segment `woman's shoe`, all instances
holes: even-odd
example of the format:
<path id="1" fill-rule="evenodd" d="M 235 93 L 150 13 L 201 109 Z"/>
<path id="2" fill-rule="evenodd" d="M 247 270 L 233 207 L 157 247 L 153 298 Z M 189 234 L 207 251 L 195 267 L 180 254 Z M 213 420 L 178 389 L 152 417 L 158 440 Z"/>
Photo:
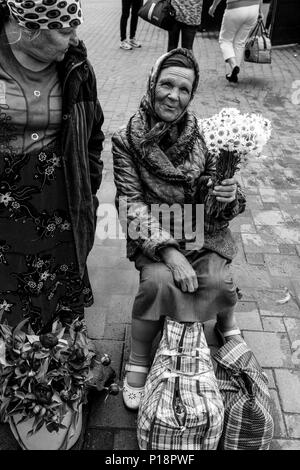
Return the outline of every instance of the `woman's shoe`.
<path id="1" fill-rule="evenodd" d="M 125 376 L 123 387 L 123 400 L 126 407 L 131 410 L 138 410 L 140 403 L 144 393 L 144 387 L 134 387 L 129 385 L 127 380 L 127 376 Z M 135 372 L 139 373 L 148 374 L 149 370 L 149 367 L 141 366 L 130 364 L 125 364 L 125 371 Z"/>
<path id="2" fill-rule="evenodd" d="M 225 331 L 221 331 L 216 322 L 214 329 L 216 334 L 218 338 L 222 344 L 223 345 L 227 342 L 226 339 L 227 338 L 228 338 L 239 335 L 242 339 L 243 342 L 243 339 L 242 334 L 239 328 L 235 328 L 230 330 Z"/>
<path id="3" fill-rule="evenodd" d="M 238 75 L 240 71 L 240 68 L 237 66 L 235 66 L 232 70 L 231 74 L 227 74 L 226 77 L 226 79 L 230 82 L 237 83 L 238 81 Z"/>

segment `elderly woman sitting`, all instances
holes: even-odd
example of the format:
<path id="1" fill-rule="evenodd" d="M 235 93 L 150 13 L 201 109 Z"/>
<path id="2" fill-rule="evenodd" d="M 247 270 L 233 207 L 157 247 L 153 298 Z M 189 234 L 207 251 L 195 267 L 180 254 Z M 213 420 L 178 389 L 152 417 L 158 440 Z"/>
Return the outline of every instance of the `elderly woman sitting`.
<path id="1" fill-rule="evenodd" d="M 231 278 L 229 266 L 236 251 L 234 241 L 228 228 L 229 221 L 245 209 L 245 200 L 234 178 L 223 181 L 221 185 L 214 188 L 214 194 L 217 200 L 225 203 L 225 209 L 218 218 L 211 219 L 206 215 L 204 222 L 205 242 L 189 250 L 183 237 L 175 237 L 150 210 L 152 204 L 170 205 L 177 203 L 182 207 L 186 204 L 202 204 L 214 170 L 214 163 L 206 149 L 196 116 L 187 109 L 198 87 L 199 71 L 197 63 L 191 52 L 185 49 L 174 49 L 157 60 L 149 78 L 147 91 L 136 113 L 125 127 L 113 135 L 113 149 L 115 184 L 117 188 L 116 203 L 119 208 L 120 222 L 127 232 L 127 253 L 140 273 L 140 286 L 133 305 L 131 349 L 123 391 L 124 403 L 128 408 L 138 409 L 149 367 L 152 343 L 161 326 L 161 319 L 167 316 L 179 322 L 203 322 L 217 316 L 217 328 L 225 341 L 234 336 L 241 338 L 234 317 L 234 307 L 237 301 L 236 289 Z M 121 205 L 126 199 L 127 205 L 126 217 L 122 216 Z M 138 220 L 140 228 L 138 237 L 132 228 Z"/>

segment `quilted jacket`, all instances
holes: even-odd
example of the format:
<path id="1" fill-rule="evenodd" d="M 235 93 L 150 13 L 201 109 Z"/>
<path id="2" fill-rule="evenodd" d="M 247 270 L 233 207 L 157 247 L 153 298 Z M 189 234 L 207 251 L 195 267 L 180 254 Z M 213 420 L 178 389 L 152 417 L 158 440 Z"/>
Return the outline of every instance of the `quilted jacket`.
<path id="1" fill-rule="evenodd" d="M 133 261 L 140 251 L 155 261 L 160 261 L 159 249 L 165 246 L 173 246 L 179 249 L 185 249 L 185 242 L 181 239 L 173 238 L 149 212 L 149 206 L 153 204 L 167 204 L 202 203 L 201 188 L 206 185 L 209 178 L 214 172 L 214 162 L 207 151 L 202 138 L 196 139 L 187 159 L 176 170 L 189 176 L 190 184 L 188 200 L 186 188 L 180 183 L 175 183 L 173 177 L 175 169 L 171 162 L 149 161 L 145 162 L 141 159 L 137 159 L 134 155 L 127 138 L 126 128 L 121 128 L 112 136 L 112 145 L 115 184 L 117 189 L 116 198 L 116 205 L 119 210 L 120 223 L 127 236 L 127 256 Z M 242 190 L 238 187 L 236 200 L 228 204 L 217 220 L 205 216 L 204 223 L 204 247 L 218 253 L 231 261 L 237 251 L 236 245 L 229 229 L 229 221 L 240 213 L 244 211 L 246 202 Z M 129 227 L 138 219 L 141 226 L 139 238 L 131 237 Z M 128 213 L 126 217 L 125 209 L 120 210 L 120 203 L 126 197 Z M 156 169 L 164 163 L 164 171 L 160 172 Z M 150 234 L 148 229 L 151 223 Z"/>

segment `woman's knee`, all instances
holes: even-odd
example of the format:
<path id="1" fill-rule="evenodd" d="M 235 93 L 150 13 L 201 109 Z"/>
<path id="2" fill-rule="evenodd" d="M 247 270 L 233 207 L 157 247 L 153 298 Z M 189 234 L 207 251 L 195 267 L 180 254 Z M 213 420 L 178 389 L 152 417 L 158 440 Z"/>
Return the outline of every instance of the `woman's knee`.
<path id="1" fill-rule="evenodd" d="M 234 284 L 233 280 L 229 272 L 225 273 L 222 272 L 210 277 L 206 278 L 205 288 L 208 291 L 215 292 L 216 297 L 217 297 L 223 301 L 221 302 L 228 306 L 234 306 L 237 301 L 237 297 L 236 288 Z"/>
<path id="2" fill-rule="evenodd" d="M 166 266 L 161 263 L 154 265 L 150 267 L 148 266 L 144 268 L 141 277 L 141 282 L 140 286 L 143 290 L 147 292 L 148 296 L 155 297 L 157 293 L 162 291 L 168 287 L 173 281 L 172 273 Z"/>

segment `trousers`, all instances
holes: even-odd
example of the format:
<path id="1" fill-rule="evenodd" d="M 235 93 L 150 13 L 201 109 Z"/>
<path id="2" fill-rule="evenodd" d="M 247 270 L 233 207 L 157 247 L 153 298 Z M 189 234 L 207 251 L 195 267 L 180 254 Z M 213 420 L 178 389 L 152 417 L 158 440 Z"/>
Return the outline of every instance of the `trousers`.
<path id="1" fill-rule="evenodd" d="M 131 9 L 130 32 L 130 39 L 133 39 L 135 36 L 138 20 L 138 12 L 141 7 L 143 3 L 143 0 L 122 0 L 122 13 L 120 23 L 120 31 L 121 41 L 126 40 L 127 23 L 130 13 L 130 9 Z"/>
<path id="2" fill-rule="evenodd" d="M 168 31 L 168 52 L 178 47 L 180 32 L 181 30 L 181 47 L 192 50 L 195 36 L 197 29 L 197 25 L 189 25 L 175 20 L 172 30 Z"/>
<path id="3" fill-rule="evenodd" d="M 243 58 L 244 48 L 248 37 L 251 31 L 254 27 L 257 21 L 259 10 L 259 4 L 255 5 L 247 6 L 225 10 L 219 36 L 219 44 L 225 61 L 231 58 L 235 57 L 238 67 L 241 63 Z"/>

